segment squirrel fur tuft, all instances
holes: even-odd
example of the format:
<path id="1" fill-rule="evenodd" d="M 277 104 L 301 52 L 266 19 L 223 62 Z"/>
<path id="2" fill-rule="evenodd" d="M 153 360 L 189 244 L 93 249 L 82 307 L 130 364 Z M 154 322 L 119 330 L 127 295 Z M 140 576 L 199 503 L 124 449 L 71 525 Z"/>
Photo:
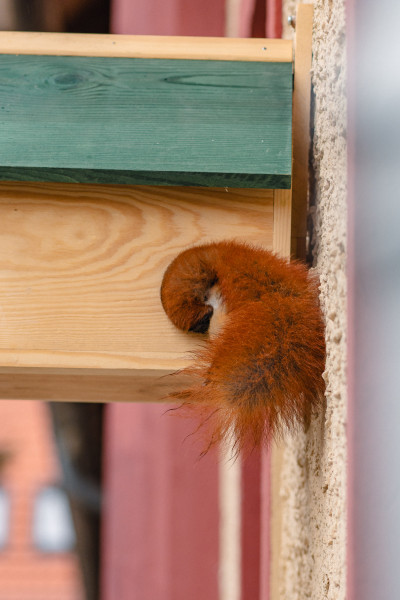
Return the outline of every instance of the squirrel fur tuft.
<path id="1" fill-rule="evenodd" d="M 271 440 L 282 437 L 285 433 L 309 422 L 312 414 L 322 403 L 324 388 L 325 342 L 323 322 L 318 300 L 318 282 L 303 264 L 285 260 L 264 249 L 245 243 L 226 241 L 193 247 L 180 253 L 166 269 L 161 288 L 161 299 L 165 312 L 177 328 L 188 332 L 207 333 L 214 310 L 210 298 L 210 290 L 217 288 L 226 313 L 225 321 L 220 331 L 207 339 L 203 348 L 196 352 L 194 364 L 183 371 L 192 378 L 188 389 L 174 392 L 170 397 L 200 414 L 200 427 L 206 424 L 211 433 L 205 451 L 222 439 L 230 439 L 237 451 L 269 444 Z"/>

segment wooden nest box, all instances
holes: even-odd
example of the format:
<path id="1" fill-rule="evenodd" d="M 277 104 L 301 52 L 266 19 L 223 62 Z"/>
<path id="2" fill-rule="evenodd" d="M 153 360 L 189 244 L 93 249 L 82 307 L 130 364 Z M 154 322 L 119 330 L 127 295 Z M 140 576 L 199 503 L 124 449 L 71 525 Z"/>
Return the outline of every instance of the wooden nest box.
<path id="1" fill-rule="evenodd" d="M 177 331 L 163 312 L 158 290 L 166 266 L 181 250 L 194 244 L 225 239 L 248 240 L 285 255 L 298 252 L 304 247 L 308 132 L 310 35 L 296 51 L 294 92 L 292 42 L 283 40 L 207 38 L 183 38 L 0 32 L 0 274 L 0 398 L 85 401 L 159 401 L 172 383 L 163 376 L 187 364 L 189 351 L 199 343 L 197 337 Z"/>

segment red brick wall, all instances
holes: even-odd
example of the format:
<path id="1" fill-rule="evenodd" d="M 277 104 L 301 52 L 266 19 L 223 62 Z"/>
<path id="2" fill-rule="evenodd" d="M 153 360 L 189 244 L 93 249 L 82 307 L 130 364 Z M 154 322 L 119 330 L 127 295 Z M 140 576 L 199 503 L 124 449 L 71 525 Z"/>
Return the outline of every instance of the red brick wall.
<path id="1" fill-rule="evenodd" d="M 34 500 L 37 492 L 44 487 L 58 482 L 59 472 L 46 405 L 44 403 L 23 401 L 0 401 L 0 453 L 6 452 L 7 456 L 0 471 L 0 483 L 8 492 L 10 499 L 10 532 L 7 546 L 0 551 L 0 600 L 83 600 L 78 562 L 72 553 L 52 554 L 45 554 L 34 548 L 32 537 L 32 523 Z"/>

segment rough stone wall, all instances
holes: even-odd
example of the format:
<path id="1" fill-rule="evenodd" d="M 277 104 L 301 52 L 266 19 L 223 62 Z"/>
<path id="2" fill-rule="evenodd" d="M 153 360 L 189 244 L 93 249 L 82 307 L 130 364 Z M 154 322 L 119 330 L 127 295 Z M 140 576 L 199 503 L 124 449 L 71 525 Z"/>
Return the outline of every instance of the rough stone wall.
<path id="1" fill-rule="evenodd" d="M 347 454 L 346 431 L 347 404 L 346 391 L 346 233 L 347 226 L 346 171 L 345 27 L 345 0 L 314 0 L 313 58 L 312 79 L 315 99 L 313 112 L 314 130 L 312 144 L 314 185 L 311 194 L 313 225 L 314 264 L 320 275 L 320 300 L 326 323 L 327 359 L 325 376 L 326 384 L 326 407 L 324 413 L 313 421 L 308 431 L 288 441 L 284 451 L 280 493 L 282 516 L 282 528 L 279 581 L 279 600 L 325 599 L 344 600 L 346 595 L 346 466 Z M 295 13 L 295 0 L 284 0 L 284 35 L 292 35 L 287 23 L 287 16 Z"/>

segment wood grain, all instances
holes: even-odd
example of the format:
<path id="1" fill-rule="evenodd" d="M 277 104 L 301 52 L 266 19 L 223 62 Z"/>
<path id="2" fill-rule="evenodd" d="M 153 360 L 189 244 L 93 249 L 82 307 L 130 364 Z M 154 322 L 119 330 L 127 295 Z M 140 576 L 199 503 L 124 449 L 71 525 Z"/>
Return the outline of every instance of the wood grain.
<path id="1" fill-rule="evenodd" d="M 249 187 L 291 187 L 291 128 L 292 68 L 290 63 L 279 63 L 204 61 L 4 55 L 0 57 L 0 123 L 2 135 L 0 150 L 0 180 L 73 181 L 77 182 L 191 185 Z"/>
<path id="2" fill-rule="evenodd" d="M 242 173 L 161 172 L 108 170 L 102 169 L 91 169 L 39 168 L 31 167 L 27 169 L 19 167 L 0 167 L 0 181 L 44 182 L 77 183 L 112 184 L 143 185 L 178 186 L 227 187 L 256 188 L 287 189 L 290 185 L 290 175 Z"/>
<path id="3" fill-rule="evenodd" d="M 274 190 L 274 207 L 273 230 L 273 248 L 276 253 L 283 257 L 290 257 L 291 230 L 292 202 L 292 194 L 291 190 Z"/>
<path id="4" fill-rule="evenodd" d="M 30 32 L 17 32 L 1 31 L 0 36 L 0 54 L 83 56 L 176 59 L 246 61 L 277 62 L 292 62 L 292 42 L 287 40 L 273 39 L 253 39 L 208 37 L 168 36 L 143 36 L 121 35 L 77 34 Z"/>
<path id="5" fill-rule="evenodd" d="M 193 244 L 228 238 L 253 241 L 271 249 L 273 230 L 273 192 L 269 190 L 229 190 L 194 188 L 163 188 L 116 186 L 95 186 L 51 184 L 0 184 L 0 361 L 3 369 L 18 367 L 20 373 L 29 368 L 52 369 L 93 369 L 97 371 L 113 369 L 170 371 L 183 366 L 189 358 L 185 353 L 199 345 L 199 336 L 185 334 L 176 330 L 164 314 L 159 298 L 159 288 L 164 270 L 179 251 Z"/>
<path id="6" fill-rule="evenodd" d="M 83 369 L 77 370 L 61 369 L 22 369 L 0 369 L 0 399 L 55 401 L 73 402 L 77 401 L 92 402 L 165 402 L 169 393 L 185 385 L 183 379 L 179 375 L 169 376 L 173 371 L 147 369 L 139 370 L 89 370 Z"/>
<path id="7" fill-rule="evenodd" d="M 312 4 L 299 4 L 296 19 L 296 35 L 293 101 L 293 150 L 292 187 L 293 191 L 292 200 L 292 238 L 291 249 L 292 255 L 305 260 L 306 253 L 307 209 L 309 174 L 310 119 L 311 77 L 313 10 Z"/>

